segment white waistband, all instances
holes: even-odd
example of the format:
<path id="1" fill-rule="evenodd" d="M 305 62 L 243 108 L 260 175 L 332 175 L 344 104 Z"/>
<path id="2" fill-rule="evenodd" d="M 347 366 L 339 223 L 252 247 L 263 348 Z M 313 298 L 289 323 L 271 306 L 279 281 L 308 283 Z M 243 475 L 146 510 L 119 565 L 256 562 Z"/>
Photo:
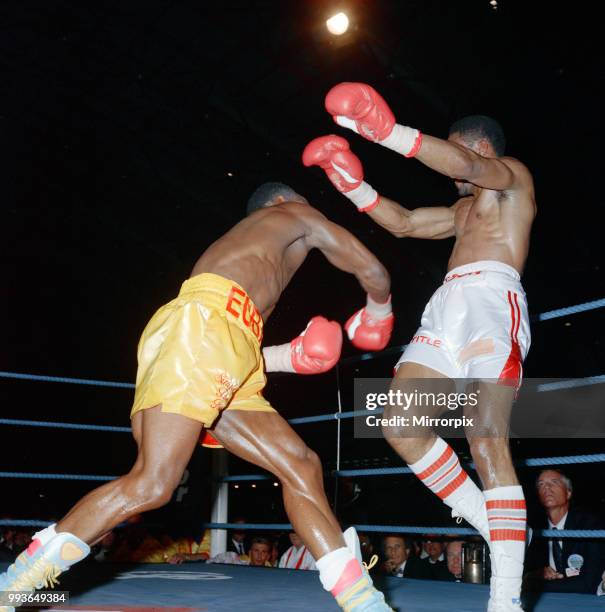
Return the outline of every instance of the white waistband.
<path id="1" fill-rule="evenodd" d="M 502 273 L 518 281 L 520 280 L 520 275 L 513 267 L 505 263 L 493 260 L 485 260 L 459 266 L 449 271 L 444 278 L 444 283 L 461 277 L 490 271 Z"/>

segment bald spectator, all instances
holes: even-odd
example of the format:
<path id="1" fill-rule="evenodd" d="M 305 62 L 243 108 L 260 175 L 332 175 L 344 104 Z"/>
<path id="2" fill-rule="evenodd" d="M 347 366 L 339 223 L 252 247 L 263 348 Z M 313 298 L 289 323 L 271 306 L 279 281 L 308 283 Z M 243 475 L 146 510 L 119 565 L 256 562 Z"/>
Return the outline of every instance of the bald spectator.
<path id="1" fill-rule="evenodd" d="M 465 542 L 459 540 L 457 541 L 451 541 L 447 543 L 446 550 L 447 569 L 457 582 L 461 582 L 463 578 L 462 551 Z"/>

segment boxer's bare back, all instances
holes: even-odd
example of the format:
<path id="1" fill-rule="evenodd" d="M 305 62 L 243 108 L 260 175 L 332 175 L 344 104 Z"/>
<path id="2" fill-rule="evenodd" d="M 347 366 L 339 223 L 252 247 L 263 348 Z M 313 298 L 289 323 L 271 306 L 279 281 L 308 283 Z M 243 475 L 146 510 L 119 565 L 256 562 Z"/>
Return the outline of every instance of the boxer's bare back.
<path id="1" fill-rule="evenodd" d="M 260 210 L 245 218 L 210 246 L 197 261 L 190 276 L 205 273 L 213 273 L 230 279 L 244 287 L 256 305 L 265 321 L 271 313 L 285 288 L 312 248 L 319 248 L 332 264 L 344 271 L 356 274 L 365 290 L 378 302 L 385 302 L 388 298 L 388 291 L 385 292 L 384 269 L 372 255 L 344 229 L 333 223 L 311 206 L 297 202 L 285 202 L 279 205 Z M 366 272 L 372 268 L 376 269 L 374 276 Z"/>

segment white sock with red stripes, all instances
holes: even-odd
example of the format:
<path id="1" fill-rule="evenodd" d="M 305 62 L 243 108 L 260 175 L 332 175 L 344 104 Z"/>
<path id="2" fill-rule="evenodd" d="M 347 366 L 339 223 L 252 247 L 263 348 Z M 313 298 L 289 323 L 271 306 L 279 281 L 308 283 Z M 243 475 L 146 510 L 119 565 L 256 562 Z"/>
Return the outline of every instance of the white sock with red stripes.
<path id="1" fill-rule="evenodd" d="M 342 590 L 360 578 L 362 574 L 362 568 L 361 563 L 356 560 L 353 552 L 347 547 L 341 547 L 325 555 L 316 561 L 316 565 L 319 571 L 320 580 L 325 590 L 331 591 L 336 590 L 335 597 Z"/>
<path id="2" fill-rule="evenodd" d="M 482 492 L 463 469 L 455 452 L 443 439 L 438 437 L 429 451 L 418 461 L 408 466 L 425 485 L 443 500 L 445 504 L 452 508 L 452 516 L 463 518 L 479 531 L 482 536 L 489 542 L 489 531 L 484 498 Z"/>
<path id="3" fill-rule="evenodd" d="M 521 485 L 511 486 L 499 487 L 484 491 L 490 534 L 490 548 L 492 563 L 492 589 L 490 605 L 494 599 L 508 606 L 518 606 L 520 601 L 520 593 L 525 551 L 526 527 L 526 503 Z"/>

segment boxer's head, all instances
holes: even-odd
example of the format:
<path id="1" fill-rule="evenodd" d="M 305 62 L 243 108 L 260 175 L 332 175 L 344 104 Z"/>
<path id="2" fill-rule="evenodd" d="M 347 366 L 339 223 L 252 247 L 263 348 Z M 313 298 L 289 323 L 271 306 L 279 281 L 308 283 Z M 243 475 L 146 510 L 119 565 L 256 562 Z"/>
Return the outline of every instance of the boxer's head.
<path id="1" fill-rule="evenodd" d="M 453 123 L 450 128 L 448 140 L 462 146 L 472 150 L 479 155 L 485 157 L 498 157 L 504 154 L 506 141 L 503 131 L 499 123 L 492 118 L 482 115 L 471 115 L 463 118 Z M 460 196 L 466 196 L 472 193 L 473 185 L 464 181 L 454 181 Z"/>
<path id="2" fill-rule="evenodd" d="M 258 187 L 250 197 L 247 204 L 247 216 L 260 209 L 280 204 L 284 202 L 298 202 L 308 204 L 307 200 L 286 184 L 277 182 L 267 182 Z"/>

